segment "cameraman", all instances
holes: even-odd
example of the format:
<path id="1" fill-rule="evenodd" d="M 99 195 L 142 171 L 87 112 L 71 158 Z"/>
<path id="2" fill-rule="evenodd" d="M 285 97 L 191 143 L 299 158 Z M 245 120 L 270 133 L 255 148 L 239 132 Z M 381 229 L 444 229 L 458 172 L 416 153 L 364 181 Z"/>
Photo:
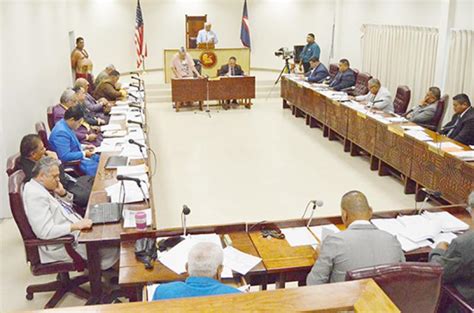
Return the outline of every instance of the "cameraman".
<path id="1" fill-rule="evenodd" d="M 304 73 L 306 73 L 310 70 L 310 66 L 309 62 L 312 57 L 316 57 L 318 60 L 320 57 L 320 49 L 319 45 L 315 42 L 315 36 L 313 33 L 309 33 L 306 39 L 307 43 L 303 49 L 299 56 L 300 60 L 299 67 L 300 72 L 303 68 L 304 69 Z"/>

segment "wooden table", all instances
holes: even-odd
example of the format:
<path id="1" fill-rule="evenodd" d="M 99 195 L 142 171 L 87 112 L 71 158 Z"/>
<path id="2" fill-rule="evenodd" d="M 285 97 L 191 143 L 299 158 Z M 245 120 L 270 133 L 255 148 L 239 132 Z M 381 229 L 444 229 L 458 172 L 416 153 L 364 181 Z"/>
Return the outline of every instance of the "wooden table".
<path id="1" fill-rule="evenodd" d="M 122 222 L 100 225 L 95 225 L 89 230 L 82 230 L 77 241 L 81 244 L 85 244 L 87 253 L 87 264 L 91 289 L 91 297 L 86 304 L 95 304 L 101 302 L 103 294 L 101 278 L 102 274 L 100 264 L 101 261 L 99 253 L 99 249 L 105 247 L 120 247 L 120 233 L 133 233 L 137 231 L 132 228 L 123 228 Z M 98 203 L 111 202 L 104 189 L 118 182 L 116 179 L 116 170 L 105 170 L 105 164 L 108 158 L 113 155 L 118 155 L 118 153 L 102 153 L 100 159 L 97 172 L 92 189 L 85 216 L 88 216 L 90 207 Z M 151 206 L 153 225 L 148 227 L 149 230 L 156 228 L 155 208 L 154 204 L 152 182 L 150 178 L 149 202 L 148 206 L 145 202 L 125 204 L 123 208 L 131 210 L 140 210 Z M 150 159 L 145 161 L 151 170 Z M 136 160 L 133 164 L 139 164 L 144 162 Z M 146 136 L 146 143 L 148 147 L 148 136 Z"/>
<path id="2" fill-rule="evenodd" d="M 189 102 L 198 102 L 200 110 L 203 110 L 204 101 L 211 101 L 216 100 L 220 101 L 237 100 L 249 110 L 252 104 L 251 99 L 255 99 L 255 77 L 251 76 L 234 76 L 232 77 L 221 77 L 213 79 L 172 79 L 171 83 L 172 95 L 172 100 L 175 104 L 176 113 L 180 110 L 182 103 Z"/>
<path id="3" fill-rule="evenodd" d="M 366 312 L 384 312 L 388 313 L 401 312 L 377 284 L 371 279 L 360 280 L 313 286 L 238 294 L 166 300 L 151 302 L 140 302 L 106 305 L 81 307 L 80 311 L 85 313 L 90 312 L 111 312 L 115 313 L 122 312 L 203 312 L 287 312 L 338 312 L 343 311 Z M 31 311 L 32 312 L 77 312 L 77 307 L 65 308 Z"/>
<path id="4" fill-rule="evenodd" d="M 262 258 L 262 262 L 252 269 L 245 277 L 246 282 L 255 286 L 260 286 L 264 291 L 268 284 L 276 283 L 276 288 L 285 288 L 285 282 L 297 281 L 300 286 L 305 285 L 307 276 L 318 256 L 317 252 L 310 246 L 291 247 L 285 239 L 263 238 L 260 231 L 264 229 L 281 229 L 293 227 L 302 227 L 307 225 L 308 219 L 295 219 L 260 223 L 236 224 L 191 227 L 187 229 L 188 233 L 195 234 L 216 233 L 222 235 L 226 233 L 230 235 L 235 248 L 249 254 Z M 153 270 L 145 270 L 144 265 L 136 260 L 134 254 L 134 243 L 138 238 L 149 237 L 154 238 L 180 235 L 184 231 L 180 228 L 174 228 L 137 233 L 122 234 L 119 280 L 121 286 L 135 288 L 137 293 L 148 283 L 159 283 L 185 279 L 186 275 L 178 275 L 159 262 L 155 260 Z M 471 217 L 464 207 L 452 205 L 427 209 L 434 212 L 446 211 L 461 219 L 468 224 L 472 223 Z M 312 219 L 311 226 L 330 224 L 334 224 L 341 230 L 346 229 L 339 215 Z M 431 248 L 425 247 L 405 253 L 407 260 L 412 261 L 426 261 Z M 407 209 L 373 213 L 373 218 L 391 218 L 401 215 L 410 215 L 418 213 L 413 209 Z M 238 274 L 234 272 L 234 278 L 240 278 Z"/>
<path id="5" fill-rule="evenodd" d="M 442 192 L 441 199 L 451 204 L 464 203 L 470 192 L 474 190 L 474 162 L 466 162 L 452 155 L 404 133 L 400 123 L 386 124 L 370 116 L 329 98 L 315 90 L 288 76 L 283 76 L 281 82 L 281 95 L 283 99 L 283 108 L 291 108 L 293 116 L 306 118 L 306 124 L 312 127 L 319 127 L 323 129 L 323 135 L 331 140 L 340 139 L 344 144 L 344 151 L 349 152 L 351 156 L 364 155 L 370 157 L 370 170 L 377 170 L 379 175 L 394 175 L 402 180 L 404 186 L 404 192 L 408 194 L 416 193 L 418 201 L 422 200 L 425 194 L 420 190 L 424 187 Z M 470 150 L 469 147 L 425 128 L 425 133 L 429 135 L 435 143 L 446 142 L 455 143 L 462 150 Z M 416 125 L 410 122 L 402 125 Z"/>

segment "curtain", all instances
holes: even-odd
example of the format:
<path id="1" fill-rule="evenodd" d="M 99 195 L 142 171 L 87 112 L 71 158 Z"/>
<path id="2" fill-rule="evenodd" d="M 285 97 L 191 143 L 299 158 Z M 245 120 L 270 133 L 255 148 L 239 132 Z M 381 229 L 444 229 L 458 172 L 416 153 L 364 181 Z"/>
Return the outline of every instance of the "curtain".
<path id="1" fill-rule="evenodd" d="M 460 93 L 464 93 L 468 95 L 471 101 L 471 104 L 474 105 L 474 53 L 474 30 L 453 30 L 450 31 L 450 41 L 448 62 L 447 67 L 446 86 L 445 91 L 449 96 L 451 101 L 448 103 L 452 103 L 452 97 Z M 452 106 L 448 106 L 445 118 L 445 122 L 450 120 L 453 114 Z"/>
<path id="2" fill-rule="evenodd" d="M 370 73 L 374 78 L 378 78 L 383 86 L 388 87 L 394 99 L 398 85 L 407 85 L 411 90 L 411 94 L 410 107 L 418 103 L 424 96 L 428 88 L 434 84 L 436 58 L 438 45 L 438 29 L 432 28 L 409 26 L 383 25 L 372 25 L 364 24 L 362 28 L 361 49 L 362 47 L 362 71 Z"/>

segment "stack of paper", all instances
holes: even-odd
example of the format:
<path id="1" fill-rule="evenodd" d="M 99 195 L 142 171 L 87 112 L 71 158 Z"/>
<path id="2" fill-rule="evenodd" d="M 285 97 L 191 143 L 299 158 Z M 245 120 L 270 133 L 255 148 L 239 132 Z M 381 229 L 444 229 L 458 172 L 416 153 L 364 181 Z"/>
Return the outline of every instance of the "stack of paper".
<path id="1" fill-rule="evenodd" d="M 408 215 L 406 216 L 401 216 L 397 217 L 397 221 L 399 221 L 404 227 L 400 234 L 409 239 L 415 242 L 420 242 L 424 240 L 430 239 L 434 239 L 441 231 L 441 225 L 438 221 L 434 220 L 427 219 L 420 215 Z"/>
<path id="2" fill-rule="evenodd" d="M 109 125 L 104 125 L 100 127 L 100 129 L 102 132 L 109 131 L 121 130 L 122 128 L 120 124 L 107 124 Z"/>
<path id="3" fill-rule="evenodd" d="M 129 132 L 125 139 L 128 143 L 129 139 L 132 139 L 136 141 L 145 141 L 145 136 L 143 130 L 140 128 L 131 128 L 130 127 Z"/>
<path id="4" fill-rule="evenodd" d="M 425 211 L 422 216 L 429 220 L 438 222 L 441 226 L 441 231 L 446 232 L 453 232 L 464 231 L 469 229 L 469 225 L 465 223 L 448 212 L 444 211 L 440 212 L 431 212 Z"/>
<path id="5" fill-rule="evenodd" d="M 245 276 L 250 270 L 261 262 L 261 258 L 248 254 L 244 253 L 238 250 L 233 247 L 229 246 L 224 249 L 224 266 L 230 268 L 234 271 L 239 273 Z"/>
<path id="6" fill-rule="evenodd" d="M 118 122 L 124 121 L 126 119 L 126 115 L 111 115 L 109 121 L 109 123 Z"/>
<path id="7" fill-rule="evenodd" d="M 122 203 L 127 203 L 140 202 L 144 201 L 144 194 L 147 200 L 149 198 L 148 183 L 148 176 L 146 175 L 136 176 L 135 177 L 141 180 L 141 191 L 138 185 L 133 181 L 128 181 L 118 182 L 106 188 L 105 189 L 112 202 L 116 202 L 121 203 L 123 198 L 123 194 L 121 194 L 121 188 L 122 182 L 124 185 L 125 195 L 125 199 Z"/>
<path id="8" fill-rule="evenodd" d="M 147 173 L 147 168 L 145 164 L 141 164 L 139 165 L 127 166 L 123 166 L 117 167 L 117 175 L 132 176 L 140 176 Z"/>
<path id="9" fill-rule="evenodd" d="M 140 151 L 140 147 L 134 144 L 125 144 L 122 151 L 121 150 L 120 156 L 125 156 L 129 158 L 130 159 L 142 159 L 147 158 L 147 153 L 146 148 L 142 148 L 142 151 Z"/>
<path id="10" fill-rule="evenodd" d="M 340 230 L 333 224 L 328 224 L 326 225 L 313 226 L 309 228 L 317 237 L 321 242 L 329 235 L 331 234 L 340 232 Z"/>
<path id="11" fill-rule="evenodd" d="M 125 101 L 121 100 L 119 100 L 115 102 L 116 106 L 127 106 L 132 102 L 129 100 Z"/>
<path id="12" fill-rule="evenodd" d="M 434 140 L 423 130 L 411 129 L 405 131 L 406 134 L 418 140 L 423 141 L 430 141 Z"/>
<path id="13" fill-rule="evenodd" d="M 430 245 L 431 248 L 435 248 L 440 242 L 447 242 L 449 245 L 453 239 L 457 237 L 454 233 L 449 232 L 447 233 L 441 233 L 435 238 L 433 239 L 434 243 Z"/>
<path id="14" fill-rule="evenodd" d="M 386 119 L 393 123 L 398 123 L 405 122 L 409 121 L 405 118 L 400 116 L 397 116 L 393 117 L 389 117 Z"/>
<path id="15" fill-rule="evenodd" d="M 126 115 L 130 109 L 129 106 L 114 106 L 111 108 L 110 115 Z"/>
<path id="16" fill-rule="evenodd" d="M 103 133 L 103 137 L 106 138 L 123 137 L 125 137 L 127 135 L 127 131 L 125 130 L 109 130 L 111 131 L 106 131 Z"/>
<path id="17" fill-rule="evenodd" d="M 146 215 L 146 222 L 149 227 L 152 223 L 152 213 L 150 207 L 149 209 L 139 210 L 132 210 L 124 209 L 122 212 L 124 222 L 123 225 L 124 228 L 135 228 L 136 226 L 136 221 L 135 217 L 136 213 L 141 212 L 145 213 Z"/>
<path id="18" fill-rule="evenodd" d="M 440 149 L 447 152 L 460 151 L 464 150 L 463 149 L 462 147 L 452 142 L 429 142 L 428 144 L 431 146 L 437 148 L 435 149 Z"/>
<path id="19" fill-rule="evenodd" d="M 302 246 L 307 245 L 316 246 L 318 243 L 316 239 L 307 227 L 297 227 L 295 228 L 287 228 L 281 229 L 282 232 L 285 236 L 285 238 L 289 244 L 293 247 L 298 246 Z"/>
<path id="20" fill-rule="evenodd" d="M 459 151 L 451 152 L 449 153 L 463 160 L 464 161 L 474 161 L 474 150 L 468 150 L 466 151 Z"/>

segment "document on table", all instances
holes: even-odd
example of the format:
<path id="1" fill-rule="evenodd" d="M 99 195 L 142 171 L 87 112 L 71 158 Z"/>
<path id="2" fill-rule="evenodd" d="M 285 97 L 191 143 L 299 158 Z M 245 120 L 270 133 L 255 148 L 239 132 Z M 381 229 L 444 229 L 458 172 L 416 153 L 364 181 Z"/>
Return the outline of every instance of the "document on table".
<path id="1" fill-rule="evenodd" d="M 126 115 L 130 109 L 131 108 L 127 105 L 128 106 L 113 106 L 110 111 L 110 114 L 113 115 L 120 114 L 124 114 Z"/>
<path id="2" fill-rule="evenodd" d="M 325 225 L 311 226 L 310 229 L 316 236 L 321 242 L 326 238 L 326 236 L 331 234 L 340 232 L 340 230 L 333 224 L 329 224 Z"/>
<path id="3" fill-rule="evenodd" d="M 446 152 L 461 151 L 464 149 L 460 146 L 452 142 L 429 142 L 428 144 L 433 147 L 437 149 L 440 149 Z"/>
<path id="4" fill-rule="evenodd" d="M 107 131 L 103 132 L 103 136 L 104 138 L 121 137 L 125 137 L 127 135 L 127 131 L 125 130 L 110 130 L 112 131 Z"/>
<path id="5" fill-rule="evenodd" d="M 144 122 L 144 117 L 140 112 L 130 111 L 132 112 L 128 112 L 126 116 L 127 116 L 127 120 L 130 121 L 142 123 Z"/>
<path id="6" fill-rule="evenodd" d="M 132 139 L 136 141 L 145 141 L 145 136 L 143 130 L 140 128 L 130 128 L 129 131 L 128 135 L 126 138 L 127 143 L 129 139 Z"/>
<path id="7" fill-rule="evenodd" d="M 147 158 L 147 149 L 142 147 L 142 151 L 140 151 L 140 147 L 134 144 L 125 144 L 120 154 L 120 156 L 125 156 L 129 158 L 130 159 L 142 159 Z"/>
<path id="8" fill-rule="evenodd" d="M 420 215 L 407 215 L 397 217 L 397 221 L 399 221 L 404 227 L 400 234 L 409 239 L 415 242 L 419 242 L 428 239 L 434 239 L 441 231 L 441 225 L 440 221 L 427 219 Z"/>
<path id="9" fill-rule="evenodd" d="M 106 152 L 118 152 L 122 151 L 123 147 L 124 146 L 118 145 L 111 145 L 103 144 L 103 143 L 98 147 L 96 147 L 94 151 L 97 153 Z"/>
<path id="10" fill-rule="evenodd" d="M 109 125 L 104 125 L 100 127 L 100 130 L 103 132 L 108 131 L 121 130 L 122 128 L 120 124 L 107 124 Z"/>
<path id="11" fill-rule="evenodd" d="M 289 244 L 293 247 L 306 245 L 317 246 L 318 244 L 317 240 L 307 227 L 296 227 L 294 228 L 285 228 L 281 229 L 282 232 L 285 236 L 285 238 Z"/>
<path id="12" fill-rule="evenodd" d="M 444 211 L 438 212 L 431 212 L 425 211 L 422 216 L 429 220 L 437 221 L 441 226 L 441 231 L 446 232 L 451 232 L 464 231 L 469 229 L 469 225 L 464 222 L 448 212 Z"/>
<path id="13" fill-rule="evenodd" d="M 230 268 L 234 271 L 239 273 L 245 275 L 254 267 L 261 262 L 261 258 L 248 254 L 234 248 L 234 247 L 229 246 L 224 249 L 224 262 L 223 262 L 225 266 Z"/>
<path id="14" fill-rule="evenodd" d="M 127 106 L 132 102 L 129 100 L 125 101 L 121 100 L 119 100 L 115 102 L 116 106 L 125 106 L 129 107 Z"/>
<path id="15" fill-rule="evenodd" d="M 147 168 L 145 164 L 141 164 L 139 165 L 127 166 L 123 166 L 117 167 L 117 175 L 132 176 L 142 175 L 147 173 Z"/>
<path id="16" fill-rule="evenodd" d="M 423 141 L 430 141 L 434 140 L 423 130 L 411 129 L 407 130 L 406 129 L 405 133 L 410 136 L 413 137 L 418 140 Z"/>
<path id="17" fill-rule="evenodd" d="M 466 150 L 468 151 L 464 151 L 448 152 L 451 154 L 459 158 L 464 161 L 474 161 L 474 150 Z"/>
<path id="18" fill-rule="evenodd" d="M 440 242 L 447 242 L 448 244 L 452 243 L 450 242 L 458 236 L 451 232 L 447 232 L 449 233 L 441 233 L 435 238 L 433 239 L 434 243 L 429 246 L 434 249 Z"/>
<path id="19" fill-rule="evenodd" d="M 394 116 L 396 117 L 391 117 L 385 118 L 389 121 L 393 123 L 396 123 L 407 122 L 409 121 L 405 118 L 401 116 Z"/>
<path id="20" fill-rule="evenodd" d="M 109 123 L 114 122 L 118 122 L 123 121 L 127 118 L 126 117 L 125 115 L 111 115 L 109 121 Z"/>
<path id="21" fill-rule="evenodd" d="M 405 130 L 419 131 L 423 131 L 426 129 L 421 126 L 417 125 L 401 125 L 401 127 Z"/>
<path id="22" fill-rule="evenodd" d="M 128 203 L 139 202 L 144 201 L 144 194 L 147 199 L 149 198 L 148 183 L 148 176 L 145 174 L 140 176 L 135 176 L 142 181 L 141 186 L 141 191 L 139 186 L 133 181 L 128 181 L 118 182 L 106 188 L 107 195 L 111 197 L 111 202 L 117 202 L 121 203 L 122 201 L 123 194 L 121 194 L 121 186 L 123 182 L 125 193 L 125 198 L 124 203 Z"/>
<path id="23" fill-rule="evenodd" d="M 152 215 L 151 208 L 147 208 L 149 209 L 139 210 L 132 210 L 124 209 L 122 212 L 124 222 L 123 223 L 123 227 L 126 228 L 135 228 L 136 226 L 136 222 L 135 217 L 136 213 L 141 212 L 145 213 L 146 215 L 146 222 L 149 227 L 152 223 Z"/>

